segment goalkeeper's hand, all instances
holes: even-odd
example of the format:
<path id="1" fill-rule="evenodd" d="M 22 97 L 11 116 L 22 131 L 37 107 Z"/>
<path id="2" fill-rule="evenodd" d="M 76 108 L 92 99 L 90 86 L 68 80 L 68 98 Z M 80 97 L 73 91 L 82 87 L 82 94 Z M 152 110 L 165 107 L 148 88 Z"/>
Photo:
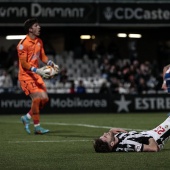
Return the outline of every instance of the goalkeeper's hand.
<path id="1" fill-rule="evenodd" d="M 50 59 L 47 63 L 47 65 L 49 65 L 53 67 L 56 72 L 57 75 L 59 72 L 59 66 L 56 64 L 51 60 Z"/>
<path id="2" fill-rule="evenodd" d="M 50 78 L 50 75 L 46 73 L 45 73 L 44 69 L 45 71 L 45 67 L 39 68 L 31 67 L 31 71 L 32 71 L 38 74 L 42 77 L 46 79 Z"/>

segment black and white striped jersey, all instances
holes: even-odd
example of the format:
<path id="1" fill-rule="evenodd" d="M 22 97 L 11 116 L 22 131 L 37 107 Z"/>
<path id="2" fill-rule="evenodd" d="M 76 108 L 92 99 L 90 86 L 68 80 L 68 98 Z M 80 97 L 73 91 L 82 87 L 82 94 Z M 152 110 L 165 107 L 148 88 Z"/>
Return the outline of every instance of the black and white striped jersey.
<path id="1" fill-rule="evenodd" d="M 147 133 L 145 132 L 141 132 L 131 131 L 127 133 L 122 133 L 122 132 L 115 135 L 118 139 L 118 144 L 116 144 L 116 147 L 115 145 L 112 151 L 115 152 L 141 152 L 143 149 L 143 144 L 147 144 L 149 143 L 149 139 L 152 138 L 154 138 Z"/>

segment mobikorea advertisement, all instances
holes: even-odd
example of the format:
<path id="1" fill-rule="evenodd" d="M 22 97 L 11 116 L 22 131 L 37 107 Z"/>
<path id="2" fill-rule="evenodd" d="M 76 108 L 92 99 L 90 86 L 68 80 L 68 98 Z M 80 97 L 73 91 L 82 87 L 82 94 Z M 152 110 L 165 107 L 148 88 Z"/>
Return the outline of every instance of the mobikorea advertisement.
<path id="1" fill-rule="evenodd" d="M 126 113 L 149 112 L 169 112 L 170 108 L 170 96 L 165 94 L 161 95 L 124 95 L 113 95 L 115 96 L 110 95 L 88 94 L 81 95 L 73 94 L 50 94 L 49 97 L 50 99 L 46 107 L 42 111 L 42 113 L 55 113 L 53 114 L 62 113 Z M 26 112 L 30 109 L 31 105 L 31 101 L 29 97 L 27 97 L 23 94 L 16 94 L 10 95 L 1 94 L 0 99 L 0 114 L 14 114 Z"/>

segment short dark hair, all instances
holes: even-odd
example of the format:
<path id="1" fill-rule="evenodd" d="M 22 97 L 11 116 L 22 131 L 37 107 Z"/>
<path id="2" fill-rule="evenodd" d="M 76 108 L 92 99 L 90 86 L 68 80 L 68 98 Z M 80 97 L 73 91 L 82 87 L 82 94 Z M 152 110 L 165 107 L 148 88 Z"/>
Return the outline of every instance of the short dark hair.
<path id="1" fill-rule="evenodd" d="M 105 142 L 98 138 L 99 139 L 95 139 L 93 144 L 95 151 L 101 153 L 112 152 L 112 151 L 109 146 L 107 142 Z"/>
<path id="2" fill-rule="evenodd" d="M 30 29 L 32 25 L 36 23 L 38 23 L 38 19 L 34 18 L 29 18 L 31 19 L 27 19 L 24 23 L 24 28 L 27 34 L 29 31 L 29 27 Z"/>

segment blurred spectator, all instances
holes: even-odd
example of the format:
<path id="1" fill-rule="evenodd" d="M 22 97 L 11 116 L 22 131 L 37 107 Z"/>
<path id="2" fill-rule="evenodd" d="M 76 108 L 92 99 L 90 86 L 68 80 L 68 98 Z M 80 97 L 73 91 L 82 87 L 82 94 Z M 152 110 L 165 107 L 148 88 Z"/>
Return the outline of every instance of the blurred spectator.
<path id="1" fill-rule="evenodd" d="M 110 92 L 113 94 L 118 94 L 119 90 L 119 86 L 120 82 L 119 79 L 115 78 L 117 77 L 112 77 L 110 80 L 110 84 L 111 82 L 110 87 Z"/>
<path id="2" fill-rule="evenodd" d="M 101 76 L 106 79 L 108 79 L 109 69 L 110 71 L 110 67 L 109 58 L 108 60 L 107 56 L 105 56 L 102 63 L 101 62 L 100 68 L 101 72 Z"/>
<path id="3" fill-rule="evenodd" d="M 4 88 L 3 87 L 5 79 L 5 75 L 3 74 L 4 70 L 2 68 L 0 71 L 0 93 L 4 92 Z"/>
<path id="4" fill-rule="evenodd" d="M 99 93 L 102 94 L 109 94 L 110 91 L 108 87 L 107 88 L 107 83 L 105 82 L 103 82 L 100 88 Z"/>
<path id="5" fill-rule="evenodd" d="M 13 86 L 11 75 L 6 72 L 8 71 L 4 71 L 4 73 L 3 73 L 5 77 L 4 84 L 5 85 L 3 85 L 7 92 L 8 90 L 10 92 L 12 89 L 11 89 Z"/>
<path id="6" fill-rule="evenodd" d="M 79 83 L 76 89 L 76 93 L 81 94 L 82 94 L 86 93 L 86 89 L 84 85 L 82 80 L 79 80 Z"/>
<path id="7" fill-rule="evenodd" d="M 129 89 L 126 89 L 124 85 L 121 83 L 119 83 L 118 92 L 120 94 L 128 94 L 129 93 Z"/>
<path id="8" fill-rule="evenodd" d="M 7 73 L 7 71 L 3 70 L 1 75 L 0 78 L 0 84 L 1 92 L 11 92 L 12 90 L 13 84 L 12 83 L 12 79 L 10 75 L 10 74 Z"/>
<path id="9" fill-rule="evenodd" d="M 152 75 L 151 74 L 147 81 L 146 83 L 147 83 L 148 90 L 155 90 L 157 83 L 157 82 L 156 78 Z"/>
<path id="10" fill-rule="evenodd" d="M 112 77 L 117 77 L 118 78 L 120 74 L 120 72 L 118 68 L 114 65 L 111 65 L 108 75 L 108 80 Z"/>
<path id="11" fill-rule="evenodd" d="M 60 78 L 60 82 L 65 83 L 68 81 L 67 69 L 65 68 L 63 68 L 60 72 L 60 76 L 59 74 Z"/>
<path id="12" fill-rule="evenodd" d="M 13 63 L 14 64 L 10 66 L 8 70 L 8 72 L 11 76 L 14 88 L 16 88 L 18 85 L 18 61 L 15 60 Z"/>
<path id="13" fill-rule="evenodd" d="M 129 85 L 129 93 L 132 94 L 136 94 L 137 93 L 137 89 L 135 79 L 135 75 L 134 74 L 130 74 L 128 79 Z"/>
<path id="14" fill-rule="evenodd" d="M 70 92 L 68 93 L 73 94 L 75 93 L 75 85 L 74 81 L 71 82 Z"/>
<path id="15" fill-rule="evenodd" d="M 125 83 L 126 81 L 127 83 L 130 73 L 130 67 L 129 66 L 125 66 L 122 70 L 122 77 Z"/>
<path id="16" fill-rule="evenodd" d="M 137 90 L 139 94 L 146 94 L 146 93 L 148 89 L 148 87 L 147 87 L 145 79 L 141 77 L 140 79 L 139 77 L 139 81 L 137 85 Z"/>

